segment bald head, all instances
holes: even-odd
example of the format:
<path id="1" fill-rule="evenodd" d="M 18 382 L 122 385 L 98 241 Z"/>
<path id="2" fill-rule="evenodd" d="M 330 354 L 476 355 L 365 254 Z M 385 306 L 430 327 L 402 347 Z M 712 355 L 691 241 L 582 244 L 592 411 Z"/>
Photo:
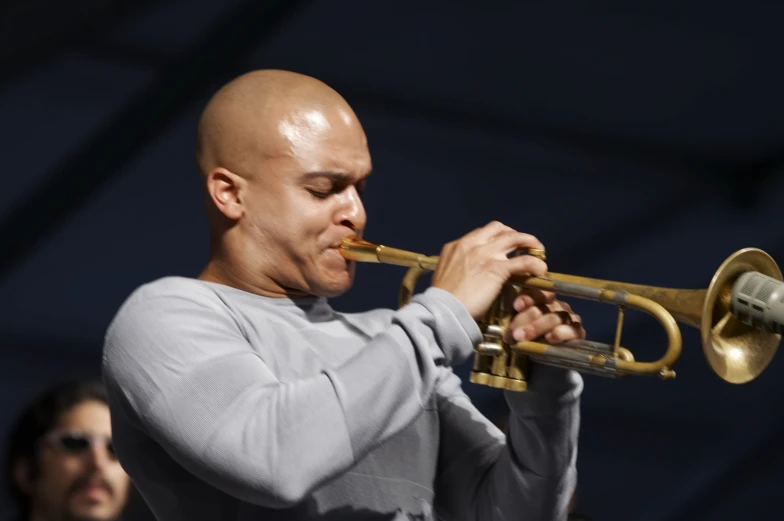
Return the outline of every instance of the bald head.
<path id="1" fill-rule="evenodd" d="M 360 125 L 348 104 L 335 90 L 317 79 L 293 72 L 278 70 L 260 70 L 247 73 L 235 79 L 220 89 L 205 107 L 198 126 L 196 160 L 203 177 L 215 168 L 222 167 L 244 177 L 256 176 L 264 160 L 288 154 L 303 153 L 308 146 L 328 132 L 360 131 L 364 140 Z"/>
<path id="2" fill-rule="evenodd" d="M 354 268 L 339 255 L 337 248 L 344 236 L 362 233 L 366 220 L 362 194 L 372 169 L 366 136 L 354 112 L 337 92 L 320 81 L 297 73 L 275 70 L 263 70 L 244 74 L 220 89 L 207 104 L 199 123 L 196 156 L 203 177 L 212 245 L 209 263 L 201 278 L 224 283 L 269 296 L 298 295 L 337 295 L 350 287 Z"/>

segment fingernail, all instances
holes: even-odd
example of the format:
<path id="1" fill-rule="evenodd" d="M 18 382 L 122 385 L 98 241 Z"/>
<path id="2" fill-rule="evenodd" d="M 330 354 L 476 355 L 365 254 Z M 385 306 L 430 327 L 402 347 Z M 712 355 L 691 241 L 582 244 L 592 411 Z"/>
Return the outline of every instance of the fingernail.
<path id="1" fill-rule="evenodd" d="M 521 341 L 525 340 L 526 336 L 525 331 L 521 328 L 519 328 L 515 330 L 514 329 L 513 336 L 516 341 Z"/>
<path id="2" fill-rule="evenodd" d="M 525 309 L 526 305 L 524 300 L 517 300 L 514 302 L 514 306 L 515 310 L 519 312 Z"/>

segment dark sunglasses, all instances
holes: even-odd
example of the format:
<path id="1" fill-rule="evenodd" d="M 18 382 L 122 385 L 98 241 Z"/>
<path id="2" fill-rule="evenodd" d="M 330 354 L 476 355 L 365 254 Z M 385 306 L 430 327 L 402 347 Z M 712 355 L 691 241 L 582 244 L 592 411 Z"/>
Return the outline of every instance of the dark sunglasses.
<path id="1" fill-rule="evenodd" d="M 91 448 L 94 444 L 103 443 L 107 452 L 112 458 L 116 458 L 111 436 L 90 434 L 77 431 L 53 431 L 46 435 L 43 439 L 62 452 L 73 454 L 80 454 L 85 452 Z"/>

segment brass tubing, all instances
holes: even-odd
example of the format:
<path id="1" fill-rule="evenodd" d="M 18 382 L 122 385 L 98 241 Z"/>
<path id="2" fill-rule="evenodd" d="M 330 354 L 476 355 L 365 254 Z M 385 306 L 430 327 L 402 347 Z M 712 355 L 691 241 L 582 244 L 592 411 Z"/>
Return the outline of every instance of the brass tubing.
<path id="1" fill-rule="evenodd" d="M 682 289 L 648 286 L 548 272 L 546 277 L 520 275 L 512 276 L 505 287 L 529 287 L 568 296 L 611 304 L 620 308 L 615 341 L 609 353 L 585 354 L 585 350 L 573 347 L 526 341 L 504 347 L 500 343 L 492 348 L 540 357 L 548 363 L 568 367 L 576 363 L 590 366 L 591 372 L 654 375 L 669 378 L 675 377 L 671 368 L 680 356 L 682 340 L 678 322 L 697 328 L 701 333 L 704 354 L 715 373 L 727 382 L 742 383 L 752 380 L 762 372 L 774 355 L 782 336 L 741 323 L 729 313 L 729 301 L 734 281 L 743 273 L 753 271 L 780 281 L 784 278 L 774 260 L 762 250 L 745 248 L 729 256 L 715 273 L 707 289 Z M 440 258 L 374 244 L 355 237 L 347 237 L 340 250 L 346 259 L 362 262 L 377 262 L 409 267 L 400 285 L 399 306 L 407 305 L 419 279 L 425 272 L 437 269 Z M 652 362 L 636 362 L 630 350 L 618 346 L 624 308 L 633 308 L 650 314 L 663 326 L 667 337 L 667 348 L 661 358 Z M 479 371 L 472 375 L 472 381 L 491 381 L 499 375 Z M 544 250 L 532 250 L 521 252 L 544 258 Z M 525 386 L 524 382 L 514 385 Z"/>

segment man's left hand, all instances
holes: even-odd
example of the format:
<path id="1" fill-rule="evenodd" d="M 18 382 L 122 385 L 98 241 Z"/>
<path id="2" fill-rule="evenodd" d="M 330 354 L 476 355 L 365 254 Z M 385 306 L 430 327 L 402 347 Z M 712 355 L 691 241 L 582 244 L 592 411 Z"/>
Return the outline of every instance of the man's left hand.
<path id="1" fill-rule="evenodd" d="M 526 287 L 523 292 L 516 298 L 513 305 L 517 313 L 511 321 L 507 330 L 507 342 L 514 342 L 526 340 L 534 340 L 543 336 L 548 343 L 555 344 L 577 339 L 584 339 L 586 336 L 580 316 L 574 313 L 568 303 L 557 300 L 554 293 Z"/>

